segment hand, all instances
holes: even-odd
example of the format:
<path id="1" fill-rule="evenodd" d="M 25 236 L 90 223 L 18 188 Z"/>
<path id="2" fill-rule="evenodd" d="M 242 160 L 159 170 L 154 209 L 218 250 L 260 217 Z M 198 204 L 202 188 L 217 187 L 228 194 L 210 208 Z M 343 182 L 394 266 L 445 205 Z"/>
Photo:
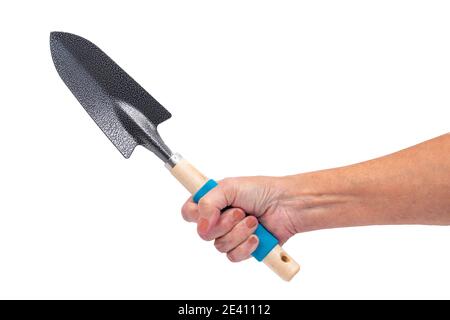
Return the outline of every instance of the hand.
<path id="1" fill-rule="evenodd" d="M 247 259 L 258 246 L 258 237 L 252 234 L 257 229 L 258 219 L 282 244 L 297 232 L 292 219 L 295 210 L 284 200 L 289 191 L 285 182 L 285 178 L 265 177 L 241 177 L 237 178 L 229 178 L 219 181 L 219 185 L 208 193 L 199 202 L 197 206 L 190 197 L 182 208 L 182 214 L 185 220 L 197 223 L 197 230 L 200 237 L 207 241 L 215 240 L 214 244 L 218 251 L 225 253 L 231 261 L 236 262 Z"/>

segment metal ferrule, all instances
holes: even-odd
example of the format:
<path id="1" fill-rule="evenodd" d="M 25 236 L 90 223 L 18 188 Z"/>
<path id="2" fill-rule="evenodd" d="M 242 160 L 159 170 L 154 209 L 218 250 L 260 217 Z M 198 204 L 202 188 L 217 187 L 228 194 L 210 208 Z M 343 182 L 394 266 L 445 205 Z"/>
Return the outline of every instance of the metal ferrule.
<path id="1" fill-rule="evenodd" d="M 165 164 L 165 167 L 169 170 L 173 169 L 183 158 L 179 153 L 174 153 L 168 160 Z"/>

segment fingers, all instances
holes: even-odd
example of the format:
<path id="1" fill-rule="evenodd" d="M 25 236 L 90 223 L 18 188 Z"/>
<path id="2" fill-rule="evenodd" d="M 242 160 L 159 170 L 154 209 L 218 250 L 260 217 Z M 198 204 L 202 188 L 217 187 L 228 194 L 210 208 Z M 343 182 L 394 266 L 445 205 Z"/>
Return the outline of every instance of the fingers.
<path id="1" fill-rule="evenodd" d="M 221 237 L 233 229 L 233 227 L 245 218 L 245 214 L 243 210 L 239 208 L 230 208 L 221 213 L 220 217 L 215 224 L 209 228 L 207 233 L 201 234 L 202 238 L 206 240 L 211 240 L 216 238 Z M 204 223 L 199 220 L 199 212 L 197 204 L 194 203 L 190 197 L 185 203 L 182 208 L 182 215 L 185 220 L 189 222 L 195 222 Z"/>
<path id="2" fill-rule="evenodd" d="M 245 241 L 253 234 L 257 227 L 258 221 L 254 216 L 247 216 L 247 217 L 234 226 L 234 228 L 226 234 L 221 237 L 216 239 L 214 244 L 217 250 L 223 253 L 229 252 L 238 246 Z"/>
<path id="3" fill-rule="evenodd" d="M 223 236 L 228 233 L 246 217 L 246 216 L 243 210 L 239 208 L 232 208 L 224 211 L 220 216 L 220 217 L 215 225 L 209 229 L 209 231 L 206 236 L 206 240 L 212 240 Z"/>
<path id="4" fill-rule="evenodd" d="M 250 237 L 241 244 L 229 252 L 227 254 L 228 259 L 233 262 L 239 262 L 249 258 L 253 252 L 254 251 L 255 251 L 258 245 L 259 241 L 257 236 L 255 235 L 251 235 Z"/>
<path id="5" fill-rule="evenodd" d="M 198 212 L 197 229 L 199 236 L 205 240 L 210 240 L 214 239 L 214 235 L 221 212 L 222 209 L 226 208 L 229 204 L 226 196 L 224 191 L 220 185 L 208 192 L 208 194 L 199 201 L 198 206 Z"/>
<path id="6" fill-rule="evenodd" d="M 239 208 L 233 208 L 221 211 L 233 203 L 237 192 L 233 183 L 226 183 L 224 181 L 206 195 L 196 205 L 190 197 L 182 207 L 182 216 L 187 221 L 197 223 L 197 231 L 201 238 L 205 240 L 211 240 L 216 239 L 214 244 L 220 252 L 227 253 L 227 257 L 234 262 L 242 261 L 250 257 L 251 253 L 257 248 L 259 240 L 253 233 L 256 229 L 258 224 L 257 218 L 253 216 L 246 216 L 244 211 Z"/>
<path id="7" fill-rule="evenodd" d="M 198 218 L 198 206 L 192 201 L 192 197 L 190 197 L 184 204 L 182 207 L 181 212 L 184 219 L 189 222 L 197 222 Z"/>

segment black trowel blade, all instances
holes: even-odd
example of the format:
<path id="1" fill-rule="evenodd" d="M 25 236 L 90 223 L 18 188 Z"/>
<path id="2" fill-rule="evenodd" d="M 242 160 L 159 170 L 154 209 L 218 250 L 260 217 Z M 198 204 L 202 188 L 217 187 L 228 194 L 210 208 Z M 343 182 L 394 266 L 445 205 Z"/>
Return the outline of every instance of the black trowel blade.
<path id="1" fill-rule="evenodd" d="M 53 31 L 50 35 L 50 44 L 52 57 L 57 70 L 61 78 L 87 112 L 126 159 L 130 156 L 136 146 L 140 144 L 144 145 L 153 151 L 162 159 L 166 158 L 170 152 L 159 137 L 156 128 L 158 124 L 170 118 L 171 114 L 98 47 L 89 41 L 74 34 Z"/>

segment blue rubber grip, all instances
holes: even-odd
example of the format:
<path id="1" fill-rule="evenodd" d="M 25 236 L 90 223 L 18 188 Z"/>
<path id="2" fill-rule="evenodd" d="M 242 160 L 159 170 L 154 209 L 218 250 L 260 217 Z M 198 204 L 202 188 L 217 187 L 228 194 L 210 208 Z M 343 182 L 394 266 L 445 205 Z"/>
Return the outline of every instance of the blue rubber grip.
<path id="1" fill-rule="evenodd" d="M 251 255 L 259 261 L 262 261 L 273 248 L 278 244 L 278 240 L 266 229 L 265 229 L 260 223 L 254 233 L 258 237 L 259 241 L 258 247 L 256 249 Z M 201 198 L 207 194 L 207 193 L 218 185 L 216 181 L 210 179 L 194 194 L 193 199 L 194 203 L 198 203 Z"/>
<path id="2" fill-rule="evenodd" d="M 198 203 L 201 198 L 218 185 L 216 181 L 212 179 L 210 179 L 195 193 L 193 197 L 193 201 L 196 203 Z"/>

